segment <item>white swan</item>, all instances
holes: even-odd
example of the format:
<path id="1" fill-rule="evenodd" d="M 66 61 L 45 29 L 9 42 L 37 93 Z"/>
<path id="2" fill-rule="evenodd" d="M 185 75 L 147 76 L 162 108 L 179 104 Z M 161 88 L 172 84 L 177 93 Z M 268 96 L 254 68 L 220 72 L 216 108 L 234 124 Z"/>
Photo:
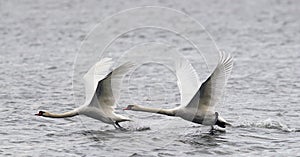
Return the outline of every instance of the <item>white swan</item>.
<path id="1" fill-rule="evenodd" d="M 177 63 L 176 70 L 176 75 L 178 79 L 177 83 L 180 90 L 181 98 L 181 106 L 171 109 L 151 108 L 138 105 L 129 105 L 123 110 L 128 110 L 148 112 L 162 114 L 172 116 L 180 117 L 186 120 L 196 123 L 211 126 L 213 132 L 214 128 L 213 125 L 217 125 L 222 128 L 226 128 L 226 125 L 231 125 L 227 121 L 222 118 L 218 113 L 214 111 L 214 107 L 220 100 L 222 98 L 224 89 L 232 69 L 233 63 L 232 57 L 229 54 L 222 51 L 218 54 L 220 54 L 219 61 L 214 71 L 202 85 L 200 86 L 198 81 L 198 77 L 194 69 L 187 61 L 181 60 Z"/>
<path id="2" fill-rule="evenodd" d="M 43 111 L 39 111 L 39 113 L 34 115 L 53 118 L 59 118 L 72 117 L 78 115 L 83 115 L 102 121 L 102 122 L 114 125 L 115 128 L 123 128 L 119 124 L 119 122 L 127 121 L 131 121 L 130 119 L 121 115 L 114 113 L 115 102 L 119 98 L 119 94 L 120 86 L 122 82 L 122 79 L 126 72 L 128 72 L 131 67 L 134 65 L 130 63 L 126 63 L 111 71 L 112 62 L 110 58 L 104 58 L 95 64 L 83 77 L 85 82 L 86 95 L 86 99 L 85 104 L 71 111 L 64 113 L 60 114 L 56 114 L 48 112 Z"/>

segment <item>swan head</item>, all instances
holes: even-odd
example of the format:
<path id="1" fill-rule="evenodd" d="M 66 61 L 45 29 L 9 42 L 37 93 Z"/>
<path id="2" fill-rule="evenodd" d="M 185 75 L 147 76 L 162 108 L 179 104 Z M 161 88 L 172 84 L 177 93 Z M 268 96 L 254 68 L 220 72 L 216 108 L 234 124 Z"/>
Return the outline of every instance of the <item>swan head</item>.
<path id="1" fill-rule="evenodd" d="M 40 111 L 36 114 L 34 115 L 39 116 L 46 116 L 43 114 L 47 113 L 44 111 Z"/>
<path id="2" fill-rule="evenodd" d="M 140 106 L 138 105 L 128 105 L 127 107 L 122 110 L 136 110 L 140 108 Z"/>

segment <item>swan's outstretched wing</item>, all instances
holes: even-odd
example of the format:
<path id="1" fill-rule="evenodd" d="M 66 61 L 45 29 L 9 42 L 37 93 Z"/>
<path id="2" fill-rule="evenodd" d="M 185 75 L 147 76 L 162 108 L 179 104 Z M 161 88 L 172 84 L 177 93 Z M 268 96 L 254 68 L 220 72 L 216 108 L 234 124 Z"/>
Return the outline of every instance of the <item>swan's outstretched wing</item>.
<path id="1" fill-rule="evenodd" d="M 200 84 L 198 76 L 195 70 L 189 62 L 184 58 L 178 58 L 180 59 L 176 60 L 175 69 L 176 67 L 177 84 L 180 91 L 181 97 L 181 103 L 180 107 L 186 106 L 193 97 L 199 88 Z"/>
<path id="2" fill-rule="evenodd" d="M 111 108 L 115 107 L 115 102 L 119 99 L 121 84 L 122 84 L 122 80 L 125 75 L 134 65 L 133 63 L 127 62 L 118 67 L 108 74 L 106 78 L 100 81 L 99 81 L 97 89 L 95 94 L 96 94 L 97 97 L 100 105 L 103 106 L 111 107 Z"/>
<path id="3" fill-rule="evenodd" d="M 208 110 L 213 110 L 215 105 L 216 104 L 222 99 L 225 86 L 230 75 L 232 68 L 233 64 L 233 60 L 229 53 L 225 53 L 224 51 L 220 51 L 220 58 L 217 66 L 214 71 L 206 81 L 202 84 L 200 88 L 186 108 L 192 108 L 197 110 L 197 112 L 205 112 Z"/>
<path id="4" fill-rule="evenodd" d="M 107 77 L 107 75 L 111 72 L 110 69 L 111 68 L 113 63 L 112 64 L 111 58 L 103 58 L 89 69 L 89 71 L 84 75 L 83 80 L 84 78 L 85 89 L 86 99 L 85 104 L 89 104 L 91 101 L 94 95 L 98 85 L 98 82 L 102 80 Z"/>

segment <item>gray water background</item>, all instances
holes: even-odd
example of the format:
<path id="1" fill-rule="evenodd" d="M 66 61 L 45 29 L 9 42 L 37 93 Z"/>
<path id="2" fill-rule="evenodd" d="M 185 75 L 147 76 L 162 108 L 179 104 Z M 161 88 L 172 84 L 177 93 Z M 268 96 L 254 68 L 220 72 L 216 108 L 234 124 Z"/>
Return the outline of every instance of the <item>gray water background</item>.
<path id="1" fill-rule="evenodd" d="M 299 1 L 294 0 L 282 1 L 269 0 L 259 1 L 239 1 L 235 0 L 215 1 L 96 1 L 28 1 L 0 0 L 0 7 L 0 90 L 0 120 L 0 156 L 165 156 L 213 156 L 217 155 L 240 156 L 299 156 L 300 145 L 299 126 L 299 104 L 300 83 L 299 79 L 300 53 L 300 42 Z M 77 107 L 74 98 L 72 82 L 74 60 L 79 49 L 81 42 L 87 34 L 95 25 L 106 17 L 125 9 L 145 5 L 156 5 L 174 8 L 187 13 L 202 23 L 212 35 L 220 48 L 230 52 L 234 58 L 234 66 L 231 77 L 228 83 L 224 103 L 216 107 L 218 112 L 229 121 L 233 123 L 232 127 L 227 128 L 227 132 L 212 136 L 207 134 L 209 128 L 174 118 L 152 114 L 124 112 L 120 109 L 130 103 L 137 102 L 147 106 L 171 108 L 176 106 L 181 101 L 176 84 L 176 77 L 164 67 L 158 65 L 144 66 L 136 70 L 128 86 L 130 90 L 121 96 L 117 112 L 133 118 L 135 122 L 122 124 L 130 130 L 125 132 L 116 130 L 111 126 L 83 116 L 65 119 L 49 119 L 33 116 L 40 109 L 56 112 L 64 112 Z M 121 54 L 127 41 L 145 40 L 145 36 L 151 36 L 151 30 L 143 30 L 143 37 L 138 33 L 128 34 L 126 38 L 121 38 L 109 51 L 115 55 Z M 202 82 L 209 74 L 209 70 L 201 68 L 202 64 L 195 66 Z M 184 53 L 194 50 L 189 45 L 178 44 L 180 52 Z M 160 38 L 169 38 L 168 34 Z M 195 55 L 186 57 L 197 58 Z"/>

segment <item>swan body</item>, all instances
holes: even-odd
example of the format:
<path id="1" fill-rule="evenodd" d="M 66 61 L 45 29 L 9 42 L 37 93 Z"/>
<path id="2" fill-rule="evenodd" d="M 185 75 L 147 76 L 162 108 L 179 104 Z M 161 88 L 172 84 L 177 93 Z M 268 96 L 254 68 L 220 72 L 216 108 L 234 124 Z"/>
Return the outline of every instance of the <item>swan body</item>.
<path id="1" fill-rule="evenodd" d="M 213 72 L 201 86 L 199 82 L 198 76 L 193 68 L 189 63 L 184 60 L 177 61 L 176 68 L 176 75 L 178 79 L 177 83 L 180 90 L 181 96 L 181 106 L 171 109 L 152 108 L 146 107 L 139 105 L 129 105 L 123 110 L 129 110 L 147 112 L 179 117 L 185 120 L 204 125 L 212 126 L 213 130 L 213 125 L 217 125 L 222 128 L 226 128 L 226 125 L 231 125 L 226 120 L 219 115 L 219 113 L 214 111 L 214 106 L 219 102 L 223 95 L 224 89 L 232 69 L 233 62 L 232 58 L 229 54 L 222 51 L 220 54 L 219 62 Z"/>
<path id="2" fill-rule="evenodd" d="M 109 70 L 112 66 L 112 62 L 110 58 L 104 58 L 98 62 L 84 75 L 85 87 L 86 99 L 85 104 L 71 111 L 60 114 L 57 114 L 44 111 L 40 111 L 35 115 L 40 116 L 54 118 L 61 118 L 72 117 L 78 115 L 82 115 L 99 120 L 105 123 L 114 125 L 117 129 L 122 127 L 117 123 L 127 121 L 131 121 L 130 119 L 124 116 L 115 113 L 114 110 L 116 101 L 119 97 L 120 85 L 121 85 L 123 76 L 134 66 L 130 63 L 125 63 L 113 70 Z"/>

